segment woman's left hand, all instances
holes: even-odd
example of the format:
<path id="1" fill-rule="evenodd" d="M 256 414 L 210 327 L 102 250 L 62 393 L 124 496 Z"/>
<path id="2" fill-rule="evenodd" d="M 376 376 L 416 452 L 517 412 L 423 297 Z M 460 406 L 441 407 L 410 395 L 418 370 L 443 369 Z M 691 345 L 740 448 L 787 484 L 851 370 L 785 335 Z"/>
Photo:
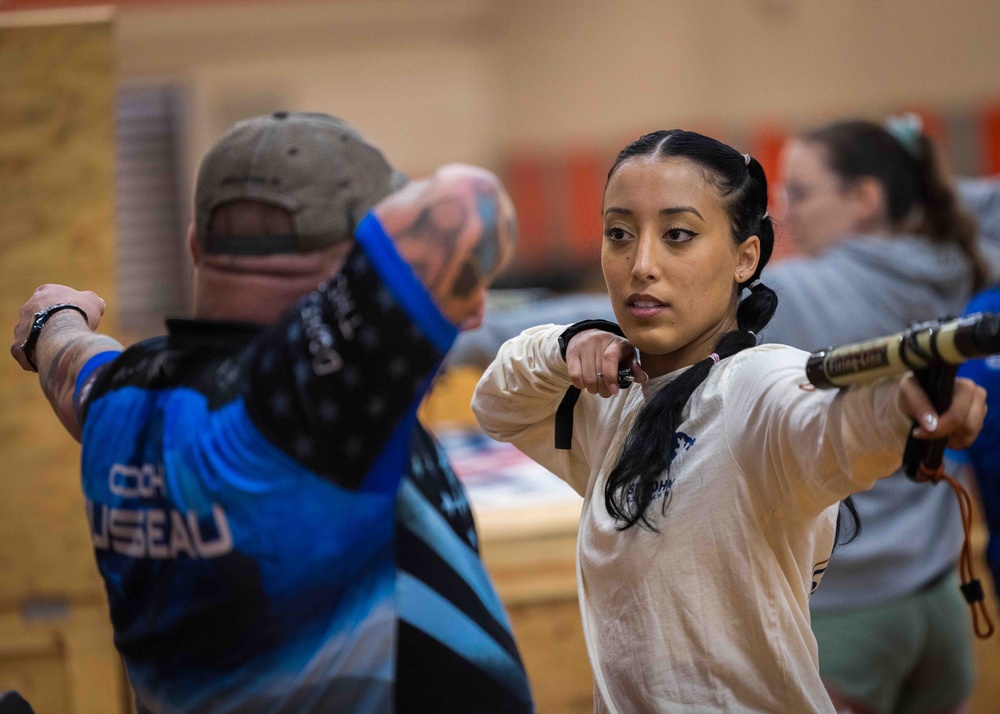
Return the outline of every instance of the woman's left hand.
<path id="1" fill-rule="evenodd" d="M 947 437 L 947 447 L 954 449 L 964 449 L 971 445 L 981 431 L 986 413 L 986 390 L 967 378 L 956 378 L 951 405 L 943 414 L 938 414 L 913 374 L 909 373 L 901 379 L 899 397 L 901 410 L 920 425 L 911 433 L 915 438 L 936 440 Z"/>

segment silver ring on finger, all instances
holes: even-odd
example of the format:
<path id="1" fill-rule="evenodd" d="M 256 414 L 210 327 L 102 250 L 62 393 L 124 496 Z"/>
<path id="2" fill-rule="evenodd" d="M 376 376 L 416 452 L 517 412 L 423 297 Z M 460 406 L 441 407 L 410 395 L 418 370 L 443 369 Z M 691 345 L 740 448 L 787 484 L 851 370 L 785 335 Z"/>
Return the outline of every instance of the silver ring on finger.
<path id="1" fill-rule="evenodd" d="M 602 379 L 604 376 L 603 372 L 601 371 L 597 371 L 596 375 L 598 379 Z"/>

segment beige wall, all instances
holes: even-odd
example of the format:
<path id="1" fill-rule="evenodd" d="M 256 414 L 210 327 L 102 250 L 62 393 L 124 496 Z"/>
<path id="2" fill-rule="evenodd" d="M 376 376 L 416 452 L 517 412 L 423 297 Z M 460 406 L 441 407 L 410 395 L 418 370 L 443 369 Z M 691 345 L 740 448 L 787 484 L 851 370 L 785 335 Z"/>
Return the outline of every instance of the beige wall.
<path id="1" fill-rule="evenodd" d="M 146 9 L 130 6 L 119 11 L 119 68 L 123 80 L 177 77 L 192 87 L 192 161 L 234 117 L 280 105 L 340 113 L 364 127 L 411 172 L 456 159 L 495 165 L 512 148 L 553 149 L 593 144 L 614 146 L 648 128 L 690 122 L 705 126 L 771 121 L 794 125 L 846 112 L 875 114 L 908 105 L 949 108 L 1000 99 L 1000 4 L 992 0 L 843 0 L 709 0 L 693 3 L 676 0 L 507 0 L 377 0 L 366 2 L 205 3 Z"/>
<path id="2" fill-rule="evenodd" d="M 119 76 L 123 82 L 177 80 L 190 89 L 188 170 L 192 172 L 199 156 L 237 118 L 282 108 L 335 113 L 362 127 L 404 170 L 420 173 L 448 160 L 497 165 L 503 112 L 499 104 L 497 69 L 492 53 L 498 26 L 491 14 L 491 2 L 466 0 L 435 0 L 426 3 L 377 0 L 370 2 L 336 2 L 240 3 L 120 10 L 118 16 Z"/>

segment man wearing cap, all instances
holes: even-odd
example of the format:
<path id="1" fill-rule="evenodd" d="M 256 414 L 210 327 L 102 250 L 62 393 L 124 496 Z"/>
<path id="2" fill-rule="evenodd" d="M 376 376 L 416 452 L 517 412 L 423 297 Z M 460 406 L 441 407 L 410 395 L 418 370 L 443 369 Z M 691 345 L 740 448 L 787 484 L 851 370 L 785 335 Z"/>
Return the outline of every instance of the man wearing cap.
<path id="1" fill-rule="evenodd" d="M 509 256 L 516 231 L 512 204 L 494 175 L 475 167 L 449 166 L 390 195 L 403 182 L 373 145 L 344 123 L 322 114 L 276 114 L 239 123 L 205 156 L 197 177 L 195 222 L 188 234 L 196 266 L 195 320 L 168 320 L 168 334 L 128 348 L 94 332 L 105 306 L 96 294 L 43 285 L 21 311 L 11 351 L 25 369 L 37 368 L 43 388 L 63 424 L 83 445 L 82 480 L 97 562 L 106 584 L 117 646 L 125 661 L 139 712 L 532 711 L 527 682 L 502 606 L 478 557 L 473 522 L 459 485 L 432 440 L 416 422 L 416 408 L 458 329 L 480 322 L 485 289 Z"/>

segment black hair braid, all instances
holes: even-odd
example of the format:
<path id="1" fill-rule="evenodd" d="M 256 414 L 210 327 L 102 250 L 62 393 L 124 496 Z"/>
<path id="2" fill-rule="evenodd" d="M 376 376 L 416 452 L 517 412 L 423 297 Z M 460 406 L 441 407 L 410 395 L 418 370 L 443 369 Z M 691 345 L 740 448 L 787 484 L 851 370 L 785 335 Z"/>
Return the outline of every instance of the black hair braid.
<path id="1" fill-rule="evenodd" d="M 772 221 L 767 215 L 767 183 L 764 171 L 758 162 L 713 139 L 691 132 L 675 130 L 646 135 L 624 149 L 609 173 L 609 178 L 623 161 L 636 156 L 684 157 L 702 166 L 721 193 L 730 220 L 733 239 L 739 245 L 755 234 L 760 239 L 761 249 L 755 273 L 739 286 L 750 290 L 737 307 L 737 330 L 723 334 L 713 351 L 721 361 L 756 344 L 756 335 L 771 319 L 777 306 L 777 294 L 758 280 L 773 251 L 774 233 Z M 669 473 L 677 448 L 677 429 L 683 421 L 683 412 L 692 394 L 704 382 L 715 362 L 711 356 L 694 364 L 658 391 L 644 406 L 636 417 L 622 447 L 620 455 L 605 484 L 605 506 L 622 531 L 638 524 L 653 531 L 658 530 L 646 513 L 658 491 L 665 491 L 662 508 L 666 509 L 671 491 Z"/>
<path id="2" fill-rule="evenodd" d="M 709 357 L 696 363 L 656 393 L 645 405 L 637 416 L 625 440 L 618 463 L 609 475 L 605 487 L 605 502 L 608 513 L 619 523 L 618 530 L 625 530 L 639 523 L 650 530 L 658 530 L 647 516 L 647 510 L 658 488 L 661 474 L 668 474 L 676 452 L 677 429 L 683 420 L 682 413 L 691 395 L 706 378 L 715 362 Z M 716 345 L 715 352 L 721 360 L 756 344 L 756 338 L 744 330 L 727 332 Z M 669 489 L 662 505 L 665 510 L 669 497 Z"/>

